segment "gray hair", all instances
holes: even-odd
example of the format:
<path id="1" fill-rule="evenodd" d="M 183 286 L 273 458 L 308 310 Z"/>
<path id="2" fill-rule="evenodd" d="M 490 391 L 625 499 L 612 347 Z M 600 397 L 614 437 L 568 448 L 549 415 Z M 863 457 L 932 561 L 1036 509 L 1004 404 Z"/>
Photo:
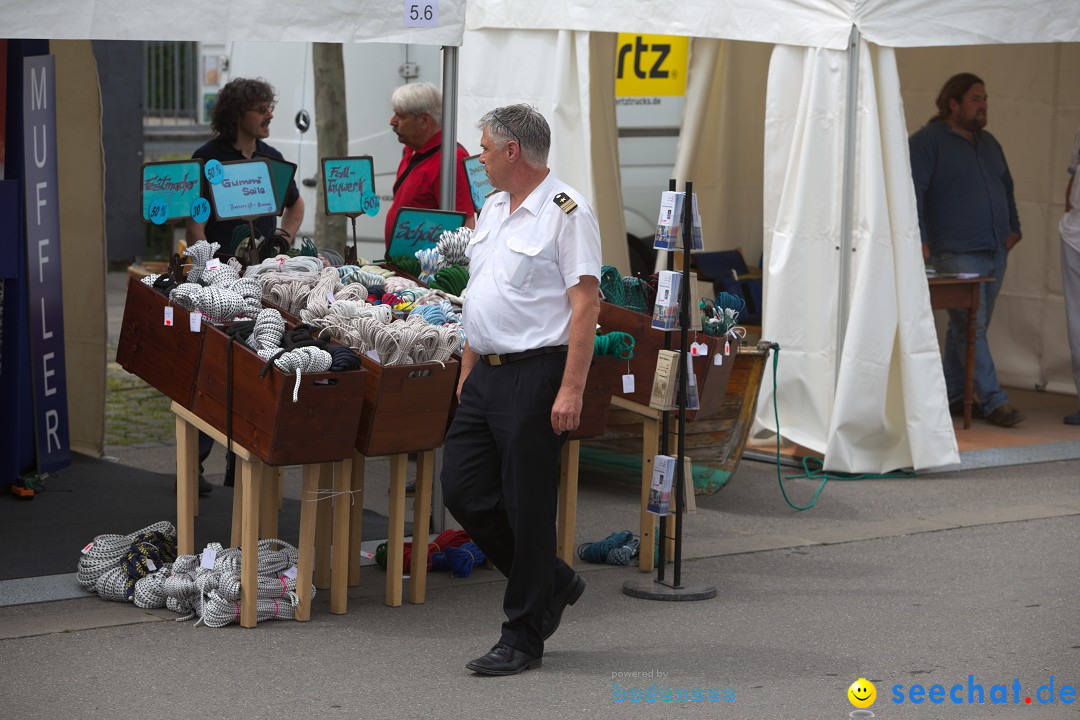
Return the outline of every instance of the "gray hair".
<path id="1" fill-rule="evenodd" d="M 517 141 L 526 162 L 531 166 L 540 168 L 546 166 L 550 145 L 550 129 L 548 123 L 540 112 L 531 106 L 523 104 L 516 104 L 495 109 L 485 114 L 476 125 L 477 129 L 486 130 L 498 148 L 504 147 L 509 140 Z"/>
<path id="2" fill-rule="evenodd" d="M 441 127 L 442 97 L 440 90 L 432 84 L 424 82 L 403 85 L 395 89 L 391 97 L 391 105 L 395 112 L 402 112 L 414 115 L 429 114 L 437 126 Z"/>

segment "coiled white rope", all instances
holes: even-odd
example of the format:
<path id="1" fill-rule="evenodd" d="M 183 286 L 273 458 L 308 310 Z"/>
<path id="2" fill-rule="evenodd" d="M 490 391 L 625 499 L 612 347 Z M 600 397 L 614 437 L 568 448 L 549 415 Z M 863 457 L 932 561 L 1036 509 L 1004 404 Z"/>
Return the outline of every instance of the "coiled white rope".
<path id="1" fill-rule="evenodd" d="M 469 241 L 473 234 L 473 229 L 464 226 L 454 231 L 444 231 L 436 244 L 436 249 L 443 260 L 444 266 L 468 266 L 468 258 L 465 253 Z"/>
<path id="2" fill-rule="evenodd" d="M 292 398 L 293 402 L 297 402 L 302 372 L 312 372 L 317 373 L 329 371 L 334 359 L 326 350 L 312 346 L 300 347 L 281 353 L 282 343 L 286 326 L 280 312 L 274 309 L 263 308 L 256 318 L 254 327 L 246 343 L 265 361 L 273 360 L 274 366 L 287 373 L 295 373 L 296 378 Z"/>
<path id="3" fill-rule="evenodd" d="M 119 568 L 123 559 L 126 555 L 135 539 L 142 535 L 159 532 L 171 538 L 175 543 L 176 529 L 171 522 L 161 521 L 127 535 L 111 534 L 103 534 L 96 536 L 90 544 L 82 551 L 77 568 L 77 580 L 81 586 L 88 590 L 94 590 L 100 577 L 114 568 Z"/>
<path id="4" fill-rule="evenodd" d="M 444 265 L 442 255 L 434 248 L 427 248 L 416 251 L 415 255 L 420 265 L 420 271 L 418 277 L 421 282 L 430 283 L 434 278 L 436 272 Z"/>
<path id="5" fill-rule="evenodd" d="M 248 266 L 244 272 L 244 277 L 258 278 L 263 274 L 268 272 L 291 273 L 319 273 L 323 268 L 323 262 L 316 257 L 308 256 L 287 257 L 289 256 L 280 255 L 275 257 L 264 260 L 260 264 Z"/>
<path id="6" fill-rule="evenodd" d="M 188 246 L 184 251 L 184 255 L 191 258 L 192 262 L 192 266 L 187 275 L 187 282 L 194 283 L 200 283 L 202 275 L 206 269 L 206 265 L 220 249 L 220 243 L 209 243 L 205 240 L 200 240 Z"/>

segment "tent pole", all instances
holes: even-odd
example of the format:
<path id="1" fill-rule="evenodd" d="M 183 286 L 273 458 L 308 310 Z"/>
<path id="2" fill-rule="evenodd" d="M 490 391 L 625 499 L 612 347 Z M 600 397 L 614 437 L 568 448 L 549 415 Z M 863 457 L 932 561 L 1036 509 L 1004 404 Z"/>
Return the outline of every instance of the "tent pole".
<path id="1" fill-rule="evenodd" d="M 854 201 L 854 174 L 860 50 L 861 34 L 853 24 L 848 43 L 848 84 L 844 144 L 844 165 L 842 185 L 841 225 L 838 249 L 840 253 L 839 264 L 839 287 L 837 329 L 837 359 L 835 367 L 835 378 L 838 382 L 850 306 L 850 292 L 851 258 L 854 250 L 852 240 Z"/>
<path id="2" fill-rule="evenodd" d="M 440 184 L 440 210 L 454 210 L 456 191 L 456 144 L 458 77 L 458 48 L 454 46 L 443 46 L 443 59 L 442 98 L 443 103 Z M 434 451 L 431 509 L 431 532 L 440 533 L 446 529 L 446 515 L 441 483 L 442 449 Z"/>
<path id="3" fill-rule="evenodd" d="M 442 104 L 443 102 L 440 189 L 440 210 L 454 210 L 456 171 L 456 144 L 458 76 L 458 48 L 454 46 L 443 46 Z"/>

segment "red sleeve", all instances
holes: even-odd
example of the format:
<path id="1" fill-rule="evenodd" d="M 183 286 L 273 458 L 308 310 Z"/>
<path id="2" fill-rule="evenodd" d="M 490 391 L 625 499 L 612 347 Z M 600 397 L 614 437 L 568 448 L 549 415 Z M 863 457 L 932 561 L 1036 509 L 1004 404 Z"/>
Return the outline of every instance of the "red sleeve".
<path id="1" fill-rule="evenodd" d="M 456 149 L 456 160 L 455 169 L 456 173 L 455 190 L 456 195 L 455 204 L 455 209 L 466 213 L 466 218 L 474 217 L 475 209 L 469 184 L 463 161 L 469 154 L 460 144 Z"/>

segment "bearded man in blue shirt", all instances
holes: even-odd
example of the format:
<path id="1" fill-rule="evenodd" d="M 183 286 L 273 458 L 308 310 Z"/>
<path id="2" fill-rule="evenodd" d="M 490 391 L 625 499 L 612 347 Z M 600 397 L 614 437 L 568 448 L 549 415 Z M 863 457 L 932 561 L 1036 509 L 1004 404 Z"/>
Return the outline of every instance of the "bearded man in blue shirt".
<path id="1" fill-rule="evenodd" d="M 937 99 L 938 114 L 909 138 L 909 144 L 924 258 L 940 273 L 974 273 L 994 280 L 982 284 L 976 323 L 974 386 L 983 416 L 992 424 L 1011 428 L 1026 416 L 1008 403 L 1008 396 L 999 385 L 986 336 L 1007 263 L 1008 254 L 1022 238 L 1015 201 L 1013 183 L 1000 143 L 984 128 L 987 121 L 987 94 L 984 81 L 971 73 L 961 73 L 947 80 Z M 949 323 L 943 355 L 944 374 L 951 408 L 955 413 L 961 409 L 964 387 L 968 310 L 949 310 Z"/>

